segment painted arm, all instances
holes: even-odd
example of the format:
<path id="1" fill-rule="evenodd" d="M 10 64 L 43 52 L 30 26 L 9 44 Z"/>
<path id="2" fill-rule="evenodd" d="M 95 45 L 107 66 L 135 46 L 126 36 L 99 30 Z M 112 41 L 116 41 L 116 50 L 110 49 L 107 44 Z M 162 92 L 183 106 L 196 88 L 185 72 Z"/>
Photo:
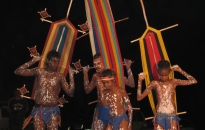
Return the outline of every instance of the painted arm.
<path id="1" fill-rule="evenodd" d="M 27 62 L 16 69 L 14 72 L 16 75 L 27 76 L 34 76 L 34 75 L 36 71 L 33 69 L 28 69 L 29 67 L 39 61 L 41 58 L 40 56 L 35 56 L 31 61 Z"/>
<path id="2" fill-rule="evenodd" d="M 131 67 L 132 61 L 131 60 L 125 59 L 124 60 L 124 65 L 126 66 L 128 77 L 126 78 L 125 76 L 125 83 L 126 85 L 131 87 L 134 88 L 135 87 L 135 83 L 131 68 L 130 65 Z"/>
<path id="3" fill-rule="evenodd" d="M 61 81 L 63 90 L 65 91 L 68 96 L 73 97 L 75 88 L 74 77 L 74 71 L 69 65 L 69 81 L 70 79 L 69 85 L 67 82 L 64 76 L 62 74 L 62 80 Z"/>
<path id="4" fill-rule="evenodd" d="M 146 97 L 151 91 L 154 86 L 153 84 L 154 84 L 153 80 L 150 84 L 151 85 L 147 85 L 149 86 L 142 92 L 144 93 L 141 92 L 142 86 L 142 82 L 145 78 L 145 74 L 144 73 L 140 73 L 139 75 L 138 73 L 138 81 L 137 96 L 137 100 L 139 101 Z"/>
<path id="5" fill-rule="evenodd" d="M 125 90 L 123 90 L 125 89 L 121 90 L 122 95 L 125 102 L 127 106 L 129 120 L 128 129 L 129 130 L 131 129 L 132 125 L 133 112 L 131 102 L 130 104 L 130 100 Z"/>
<path id="6" fill-rule="evenodd" d="M 89 70 L 89 66 L 85 66 L 87 67 L 83 67 L 84 81 L 84 87 L 86 94 L 90 93 L 95 87 L 96 86 L 95 83 L 95 73 L 93 76 L 91 82 L 89 82 L 88 72 Z"/>
<path id="7" fill-rule="evenodd" d="M 175 80 L 177 84 L 177 85 L 181 85 L 182 86 L 196 84 L 197 82 L 197 80 L 193 77 L 181 69 L 178 65 L 174 65 L 172 68 L 173 70 L 178 72 L 185 76 L 188 80 L 184 80 L 176 79 Z"/>

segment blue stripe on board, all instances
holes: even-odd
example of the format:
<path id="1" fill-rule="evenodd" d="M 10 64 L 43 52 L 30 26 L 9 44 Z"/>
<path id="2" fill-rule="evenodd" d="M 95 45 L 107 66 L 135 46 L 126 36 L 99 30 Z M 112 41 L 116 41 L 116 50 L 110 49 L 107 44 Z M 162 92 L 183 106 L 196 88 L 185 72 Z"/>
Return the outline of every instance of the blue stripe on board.
<path id="1" fill-rule="evenodd" d="M 69 29 L 66 25 L 67 24 L 65 24 L 61 25 L 58 29 L 58 31 L 54 42 L 53 49 L 57 49 L 58 44 L 61 37 L 61 34 L 62 36 L 62 40 L 61 39 L 60 45 L 58 51 L 61 55 L 62 53 L 65 42 Z M 63 29 L 65 26 L 65 29 L 63 35 L 62 34 Z"/>
<path id="2" fill-rule="evenodd" d="M 66 27 L 65 28 L 64 33 L 63 33 L 61 42 L 59 48 L 59 50 L 58 51 L 62 53 L 63 51 L 64 45 L 67 43 L 65 43 L 68 33 L 69 29 L 65 23 L 63 26 L 62 24 L 62 28 Z M 61 28 L 61 27 L 60 26 L 60 28 Z"/>

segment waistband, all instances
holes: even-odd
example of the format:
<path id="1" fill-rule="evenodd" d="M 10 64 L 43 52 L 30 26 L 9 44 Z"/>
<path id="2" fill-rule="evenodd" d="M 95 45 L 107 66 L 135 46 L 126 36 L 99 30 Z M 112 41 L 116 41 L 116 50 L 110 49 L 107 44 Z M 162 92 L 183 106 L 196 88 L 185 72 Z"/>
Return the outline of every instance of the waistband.
<path id="1" fill-rule="evenodd" d="M 45 105 L 35 104 L 35 108 L 40 107 L 55 107 L 59 105 Z"/>

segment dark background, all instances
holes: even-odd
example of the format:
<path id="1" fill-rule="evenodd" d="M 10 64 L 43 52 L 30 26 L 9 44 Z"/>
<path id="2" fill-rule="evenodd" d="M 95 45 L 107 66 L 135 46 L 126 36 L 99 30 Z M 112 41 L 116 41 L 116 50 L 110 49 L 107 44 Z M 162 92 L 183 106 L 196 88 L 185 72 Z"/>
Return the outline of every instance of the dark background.
<path id="1" fill-rule="evenodd" d="M 204 82 L 204 75 L 205 71 L 203 62 L 205 54 L 204 55 L 205 15 L 205 0 L 144 0 L 144 4 L 149 25 L 154 28 L 159 30 L 175 24 L 180 24 L 178 26 L 162 32 L 163 38 L 168 55 L 172 65 L 177 64 L 184 70 L 193 76 L 199 81 L 196 85 L 180 87 L 176 88 L 178 107 L 178 112 L 186 111 L 188 113 L 180 116 L 182 118 L 188 119 L 193 123 L 194 127 L 200 130 L 204 128 L 205 107 L 204 98 Z M 52 16 L 47 20 L 56 21 L 65 18 L 70 0 L 8 0 L 6 1 L 0 0 L 0 16 L 1 14 L 0 34 L 0 100 L 6 101 L 14 95 L 11 90 L 22 87 L 24 83 L 30 92 L 27 96 L 31 94 L 34 77 L 23 77 L 15 75 L 13 72 L 17 67 L 31 59 L 27 47 L 32 47 L 36 45 L 39 53 L 41 53 L 50 27 L 50 23 L 40 21 L 40 16 L 37 12 L 47 8 L 47 12 Z M 140 42 L 130 43 L 130 41 L 138 38 L 143 34 L 146 29 L 146 25 L 144 19 L 141 5 L 139 0 L 109 0 L 115 21 L 127 17 L 130 19 L 116 24 L 116 30 L 120 46 L 122 57 L 135 61 L 132 67 L 136 82 L 137 80 L 137 74 L 142 71 L 139 43 Z M 93 111 L 96 104 L 90 105 L 86 103 L 96 100 L 96 89 L 92 93 L 86 95 L 83 88 L 83 75 L 82 72 L 75 75 L 76 88 L 74 97 L 72 98 L 65 95 L 65 99 L 70 101 L 61 108 L 62 116 L 62 127 L 68 125 L 72 125 L 80 122 L 92 120 Z M 89 36 L 86 36 L 76 41 L 72 61 L 75 62 L 81 59 L 82 66 L 88 65 L 92 66 L 92 54 L 90 45 Z M 81 29 L 77 25 L 86 22 L 86 17 L 84 4 L 84 0 L 74 0 L 68 17 L 77 29 Z M 143 113 L 145 117 L 153 116 L 148 99 L 147 97 L 141 101 L 136 101 L 136 86 L 134 89 L 126 87 L 127 93 L 132 93 L 130 97 L 133 107 L 139 107 Z M 175 78 L 180 78 L 185 79 L 182 75 L 175 73 Z M 31 109 L 34 101 L 28 100 Z M 91 76 L 94 70 L 90 70 L 89 75 Z M 60 96 L 66 93 L 61 92 Z M 78 33 L 78 37 L 83 34 Z"/>

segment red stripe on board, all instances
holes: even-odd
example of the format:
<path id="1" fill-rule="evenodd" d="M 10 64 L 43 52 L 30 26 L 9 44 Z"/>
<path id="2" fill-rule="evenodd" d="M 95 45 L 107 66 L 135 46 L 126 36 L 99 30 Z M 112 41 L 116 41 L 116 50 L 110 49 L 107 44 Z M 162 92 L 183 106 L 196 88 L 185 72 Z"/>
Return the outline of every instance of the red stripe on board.
<path id="1" fill-rule="evenodd" d="M 146 43 L 149 57 L 150 64 L 151 68 L 152 74 L 155 80 L 159 78 L 158 76 L 157 69 L 157 62 L 161 60 L 161 58 L 158 48 L 156 41 L 155 34 L 154 36 L 152 32 L 148 32 L 145 38 L 146 39 Z"/>

